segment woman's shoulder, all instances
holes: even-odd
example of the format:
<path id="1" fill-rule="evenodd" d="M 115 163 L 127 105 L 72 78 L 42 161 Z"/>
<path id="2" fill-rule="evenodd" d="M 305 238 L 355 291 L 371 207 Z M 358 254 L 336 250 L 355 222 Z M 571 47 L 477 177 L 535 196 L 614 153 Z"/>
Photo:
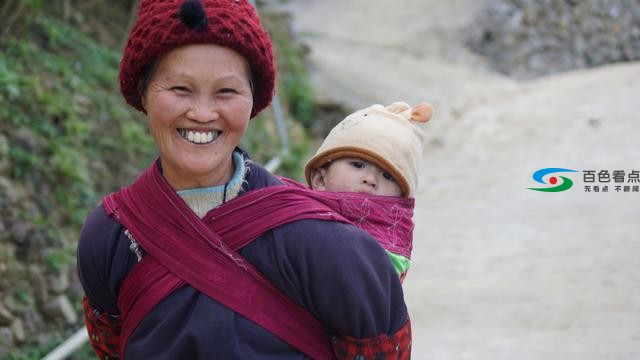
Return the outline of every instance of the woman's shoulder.
<path id="1" fill-rule="evenodd" d="M 310 253 L 320 252 L 326 255 L 333 254 L 339 257 L 338 254 L 359 254 L 359 257 L 366 253 L 365 257 L 374 258 L 378 256 L 384 258 L 386 255 L 376 240 L 367 232 L 353 225 L 336 221 L 330 221 L 310 219 L 305 219 L 292 222 L 275 229 L 274 234 L 282 240 L 288 246 Z"/>
<path id="2" fill-rule="evenodd" d="M 136 261 L 135 255 L 129 249 L 129 244 L 122 230 L 122 226 L 112 217 L 108 215 L 101 203 L 89 213 L 83 225 L 77 247 L 77 267 L 80 280 L 93 306 L 113 314 L 117 314 L 116 300 L 119 287 L 122 280 Z"/>
<path id="3" fill-rule="evenodd" d="M 108 215 L 104 207 L 102 201 L 91 210 L 90 210 L 85 220 L 82 231 L 84 231 L 88 228 L 95 226 L 116 226 L 118 225 L 117 221 Z"/>
<path id="4" fill-rule="evenodd" d="M 86 218 L 81 230 L 77 248 L 78 264 L 81 269 L 86 262 L 91 263 L 93 268 L 103 266 L 108 268 L 113 258 L 117 255 L 129 255 L 128 244 L 125 238 L 122 225 L 109 215 L 101 203 L 91 211 Z"/>
<path id="5" fill-rule="evenodd" d="M 245 176 L 245 179 L 248 186 L 245 191 L 256 189 L 264 187 L 277 185 L 281 185 L 283 183 L 275 175 L 270 172 L 265 168 L 259 164 L 254 162 L 247 157 L 244 158 L 247 164 L 247 172 Z"/>

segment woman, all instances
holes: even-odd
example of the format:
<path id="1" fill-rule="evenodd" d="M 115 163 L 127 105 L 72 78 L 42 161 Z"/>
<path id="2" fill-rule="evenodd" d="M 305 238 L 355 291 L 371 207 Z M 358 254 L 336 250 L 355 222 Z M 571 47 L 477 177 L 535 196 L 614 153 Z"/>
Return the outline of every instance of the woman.
<path id="1" fill-rule="evenodd" d="M 269 104 L 273 95 L 275 74 L 271 43 L 250 3 L 238 0 L 142 0 L 125 48 L 120 69 L 121 90 L 128 103 L 148 116 L 148 125 L 160 156 L 133 184 L 109 196 L 87 217 L 78 246 L 78 271 L 86 294 L 84 308 L 92 345 L 101 358 L 158 359 L 248 359 L 355 358 L 408 358 L 410 354 L 410 326 L 399 280 L 383 249 L 366 233 L 349 224 L 339 216 L 322 210 L 321 205 L 290 195 L 277 203 L 265 195 L 282 188 L 280 181 L 249 159 L 248 155 L 237 147 L 251 119 Z M 244 208 L 244 216 L 230 215 L 232 206 Z M 293 213 L 296 208 L 319 209 L 311 214 Z"/>

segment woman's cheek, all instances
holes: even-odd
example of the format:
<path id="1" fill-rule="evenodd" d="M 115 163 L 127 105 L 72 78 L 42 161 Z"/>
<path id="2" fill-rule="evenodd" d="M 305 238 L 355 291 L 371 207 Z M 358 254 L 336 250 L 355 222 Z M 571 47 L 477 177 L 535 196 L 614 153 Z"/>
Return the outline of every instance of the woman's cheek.
<path id="1" fill-rule="evenodd" d="M 148 113 L 160 118 L 169 118 L 176 115 L 184 110 L 188 105 L 188 97 L 176 95 L 169 91 L 164 91 L 154 95 L 149 100 L 149 106 Z"/>

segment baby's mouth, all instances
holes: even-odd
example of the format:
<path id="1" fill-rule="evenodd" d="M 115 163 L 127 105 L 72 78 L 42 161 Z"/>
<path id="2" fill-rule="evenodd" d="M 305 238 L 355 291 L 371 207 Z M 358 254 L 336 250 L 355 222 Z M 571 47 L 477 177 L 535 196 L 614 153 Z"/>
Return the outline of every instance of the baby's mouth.
<path id="1" fill-rule="evenodd" d="M 221 132 L 219 131 L 199 131 L 184 129 L 179 129 L 177 130 L 181 137 L 190 142 L 196 144 L 208 144 L 214 141 L 220 136 Z"/>

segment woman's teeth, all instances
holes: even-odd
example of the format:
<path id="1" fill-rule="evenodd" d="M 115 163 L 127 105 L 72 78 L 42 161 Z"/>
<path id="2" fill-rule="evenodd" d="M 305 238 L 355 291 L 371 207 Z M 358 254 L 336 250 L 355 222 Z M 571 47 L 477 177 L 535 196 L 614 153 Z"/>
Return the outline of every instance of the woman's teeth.
<path id="1" fill-rule="evenodd" d="M 214 141 L 221 133 L 217 131 L 196 131 L 184 129 L 178 129 L 179 134 L 185 139 L 192 143 L 201 144 L 206 144 Z"/>

